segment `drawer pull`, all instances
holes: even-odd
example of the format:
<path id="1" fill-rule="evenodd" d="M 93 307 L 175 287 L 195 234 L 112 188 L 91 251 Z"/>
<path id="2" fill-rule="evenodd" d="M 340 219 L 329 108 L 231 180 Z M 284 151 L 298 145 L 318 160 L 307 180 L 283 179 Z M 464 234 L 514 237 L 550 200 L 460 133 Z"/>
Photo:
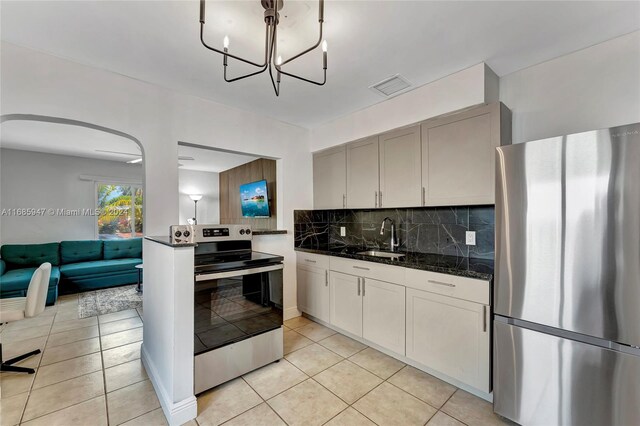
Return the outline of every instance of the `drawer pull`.
<path id="1" fill-rule="evenodd" d="M 316 260 L 306 259 L 305 260 L 306 262 L 315 263 L 317 263 Z"/>
<path id="2" fill-rule="evenodd" d="M 369 271 L 371 269 L 369 268 L 358 266 L 353 266 L 353 268 L 363 270 Z"/>
<path id="3" fill-rule="evenodd" d="M 428 282 L 434 284 L 441 285 L 454 288 L 457 286 L 454 284 L 443 282 L 432 280 L 428 280 Z"/>

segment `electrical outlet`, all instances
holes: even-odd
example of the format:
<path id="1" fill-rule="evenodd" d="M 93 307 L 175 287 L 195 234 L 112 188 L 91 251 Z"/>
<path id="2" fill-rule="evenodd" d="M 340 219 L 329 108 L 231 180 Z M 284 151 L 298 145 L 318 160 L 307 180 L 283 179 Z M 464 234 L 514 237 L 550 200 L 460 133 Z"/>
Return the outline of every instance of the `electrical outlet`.
<path id="1" fill-rule="evenodd" d="M 346 227 L 342 226 L 340 228 L 340 235 L 341 237 L 345 237 L 346 235 Z"/>
<path id="2" fill-rule="evenodd" d="M 475 246 L 476 244 L 476 232 L 474 231 L 466 231 L 466 245 L 470 245 Z"/>

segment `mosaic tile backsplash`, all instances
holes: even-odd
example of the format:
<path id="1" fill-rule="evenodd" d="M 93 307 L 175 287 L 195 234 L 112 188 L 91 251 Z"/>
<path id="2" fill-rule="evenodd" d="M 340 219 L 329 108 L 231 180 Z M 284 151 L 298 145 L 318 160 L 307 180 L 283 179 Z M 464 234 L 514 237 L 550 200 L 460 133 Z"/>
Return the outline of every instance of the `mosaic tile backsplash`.
<path id="1" fill-rule="evenodd" d="M 335 249 L 344 247 L 389 250 L 390 226 L 386 224 L 384 235 L 380 235 L 381 222 L 386 216 L 394 220 L 400 244 L 399 251 L 404 251 L 494 260 L 494 235 L 495 223 L 494 206 L 476 206 L 458 207 L 436 207 L 393 209 L 359 210 L 294 210 L 295 234 L 295 246 L 314 249 Z M 465 245 L 465 231 L 476 231 L 476 246 Z M 342 237 L 340 233 L 340 227 L 345 227 L 346 236 Z"/>

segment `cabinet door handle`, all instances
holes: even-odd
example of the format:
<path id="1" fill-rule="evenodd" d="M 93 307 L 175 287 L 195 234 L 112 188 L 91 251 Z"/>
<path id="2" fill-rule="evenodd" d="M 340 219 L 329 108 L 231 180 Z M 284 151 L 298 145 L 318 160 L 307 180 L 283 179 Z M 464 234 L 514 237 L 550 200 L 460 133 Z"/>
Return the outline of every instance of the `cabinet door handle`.
<path id="1" fill-rule="evenodd" d="M 357 266 L 353 266 L 353 268 L 363 270 L 369 271 L 370 269 L 365 267 Z"/>
<path id="2" fill-rule="evenodd" d="M 346 208 L 346 194 L 343 194 L 343 208 Z"/>
<path id="3" fill-rule="evenodd" d="M 379 207 L 382 207 L 383 205 L 383 194 L 381 190 L 379 193 Z"/>
<path id="4" fill-rule="evenodd" d="M 327 269 L 325 272 L 325 286 L 328 286 L 329 280 L 329 272 Z"/>
<path id="5" fill-rule="evenodd" d="M 308 259 L 305 259 L 306 262 L 314 263 L 318 263 L 314 260 Z"/>
<path id="6" fill-rule="evenodd" d="M 456 285 L 449 283 L 432 280 L 428 280 L 428 282 L 434 284 L 441 285 L 454 288 L 456 287 Z"/>
<path id="7" fill-rule="evenodd" d="M 365 278 L 362 278 L 362 294 L 363 298 L 365 296 L 366 288 L 366 283 Z"/>
<path id="8" fill-rule="evenodd" d="M 374 191 L 375 199 L 374 207 L 378 208 L 378 191 Z"/>
<path id="9" fill-rule="evenodd" d="M 483 332 L 486 332 L 487 330 L 487 306 L 485 305 L 483 305 Z"/>
<path id="10" fill-rule="evenodd" d="M 426 204 L 426 191 L 425 187 L 422 187 L 422 206 L 425 206 Z"/>
<path id="11" fill-rule="evenodd" d="M 361 292 L 361 279 L 359 276 L 358 278 L 357 295 L 360 296 Z"/>

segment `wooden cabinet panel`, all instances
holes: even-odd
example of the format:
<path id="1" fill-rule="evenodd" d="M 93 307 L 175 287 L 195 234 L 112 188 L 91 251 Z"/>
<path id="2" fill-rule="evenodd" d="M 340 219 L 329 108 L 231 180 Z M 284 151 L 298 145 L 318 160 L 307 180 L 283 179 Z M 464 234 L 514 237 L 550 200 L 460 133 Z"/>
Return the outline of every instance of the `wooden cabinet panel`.
<path id="1" fill-rule="evenodd" d="M 489 311 L 488 306 L 412 289 L 407 289 L 406 314 L 407 335 L 406 340 L 406 356 L 416 361 L 484 392 L 490 392 L 489 348 L 490 344 L 489 333 Z"/>
<path id="2" fill-rule="evenodd" d="M 372 279 L 363 279 L 362 293 L 363 305 L 363 337 L 368 340 L 401 355 L 405 355 L 405 287 Z"/>
<path id="3" fill-rule="evenodd" d="M 422 205 L 421 172 L 421 141 L 420 126 L 401 129 L 386 133 L 379 137 L 380 167 L 380 207 L 409 207 Z"/>
<path id="4" fill-rule="evenodd" d="M 366 139 L 348 144 L 346 149 L 347 167 L 347 192 L 346 203 L 348 208 L 373 208 L 378 207 L 379 175 L 379 157 L 378 136 L 374 136 Z"/>
<path id="5" fill-rule="evenodd" d="M 344 208 L 346 205 L 346 149 L 344 145 L 335 149 L 324 151 L 313 155 L 313 185 L 314 209 Z"/>
<path id="6" fill-rule="evenodd" d="M 356 276 L 330 271 L 330 320 L 331 324 L 355 335 L 361 337 L 362 335 L 362 313 L 361 278 Z"/>
<path id="7" fill-rule="evenodd" d="M 219 174 L 220 194 L 220 223 L 225 224 L 249 224 L 255 229 L 276 229 L 277 223 L 276 164 L 276 160 L 264 159 L 259 159 L 225 171 Z M 243 184 L 258 181 L 263 179 L 267 181 L 267 188 L 271 213 L 271 217 L 267 218 L 246 218 L 242 217 L 239 187 Z"/>

